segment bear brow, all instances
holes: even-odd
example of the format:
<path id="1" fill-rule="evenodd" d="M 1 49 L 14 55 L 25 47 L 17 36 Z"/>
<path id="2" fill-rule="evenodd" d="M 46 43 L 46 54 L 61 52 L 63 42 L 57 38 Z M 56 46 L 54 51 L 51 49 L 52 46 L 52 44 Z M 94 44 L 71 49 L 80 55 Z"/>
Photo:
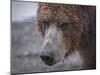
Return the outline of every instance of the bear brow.
<path id="1" fill-rule="evenodd" d="M 80 24 L 76 22 L 71 20 L 72 21 L 59 21 L 56 23 L 61 25 L 65 23 L 68 24 Z"/>

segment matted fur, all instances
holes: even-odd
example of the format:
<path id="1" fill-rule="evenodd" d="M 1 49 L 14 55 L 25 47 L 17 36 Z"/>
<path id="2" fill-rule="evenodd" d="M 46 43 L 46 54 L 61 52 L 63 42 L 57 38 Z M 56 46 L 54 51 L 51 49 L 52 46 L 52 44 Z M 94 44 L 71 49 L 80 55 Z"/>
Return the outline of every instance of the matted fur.
<path id="1" fill-rule="evenodd" d="M 52 25 L 54 23 L 61 22 L 65 22 L 69 24 L 70 24 L 69 29 L 62 31 L 62 38 L 63 36 L 62 42 L 64 42 L 60 45 L 64 45 L 63 47 L 68 50 L 70 51 L 66 54 L 65 58 L 66 57 L 68 56 L 68 55 L 76 50 L 78 51 L 81 57 L 82 61 L 82 66 L 84 70 L 84 68 L 88 69 L 92 68 L 96 68 L 96 8 L 95 6 L 91 6 L 75 5 L 61 4 L 45 3 L 39 3 L 38 14 L 37 13 L 38 26 L 39 30 L 44 38 L 45 34 L 45 32 L 42 28 L 42 23 L 44 20 L 48 20 L 49 21 L 49 25 Z M 70 40 L 70 45 L 68 45 L 68 40 Z M 67 47 L 68 46 L 70 47 Z"/>

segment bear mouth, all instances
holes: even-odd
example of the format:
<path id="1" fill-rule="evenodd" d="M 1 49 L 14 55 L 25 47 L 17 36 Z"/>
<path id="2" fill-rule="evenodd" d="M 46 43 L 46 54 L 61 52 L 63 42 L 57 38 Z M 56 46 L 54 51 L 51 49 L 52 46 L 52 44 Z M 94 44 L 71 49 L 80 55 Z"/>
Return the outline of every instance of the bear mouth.
<path id="1" fill-rule="evenodd" d="M 44 62 L 45 64 L 49 66 L 53 66 L 55 63 L 56 62 L 51 62 L 47 63 L 49 62 Z"/>

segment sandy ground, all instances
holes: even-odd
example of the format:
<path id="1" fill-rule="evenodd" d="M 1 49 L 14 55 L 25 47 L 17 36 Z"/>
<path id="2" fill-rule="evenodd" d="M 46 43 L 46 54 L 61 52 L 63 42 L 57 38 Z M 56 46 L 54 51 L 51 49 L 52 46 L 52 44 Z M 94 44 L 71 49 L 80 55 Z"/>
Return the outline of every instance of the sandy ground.
<path id="1" fill-rule="evenodd" d="M 12 31 L 11 40 L 12 40 L 11 43 L 12 47 L 11 45 L 11 72 L 14 73 L 24 73 L 37 72 L 41 72 L 56 71 L 68 70 L 72 70 L 76 69 L 77 66 L 78 65 L 72 65 L 74 64 L 70 63 L 72 61 L 70 61 L 67 63 L 63 63 L 62 65 L 50 66 L 45 65 L 40 58 L 39 54 L 40 52 L 43 38 L 42 38 L 40 33 L 38 31 L 36 25 L 35 20 L 34 20 L 27 22 L 28 21 L 18 22 L 13 22 L 11 26 L 12 30 L 11 33 Z M 79 67 L 77 68 L 78 70 L 79 68 Z"/>

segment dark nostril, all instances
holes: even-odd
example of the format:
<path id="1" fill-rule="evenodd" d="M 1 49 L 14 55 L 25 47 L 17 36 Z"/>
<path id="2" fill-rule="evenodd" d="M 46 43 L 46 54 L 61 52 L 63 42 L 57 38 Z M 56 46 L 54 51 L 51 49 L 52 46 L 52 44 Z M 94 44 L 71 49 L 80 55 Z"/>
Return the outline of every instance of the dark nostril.
<path id="1" fill-rule="evenodd" d="M 53 57 L 47 56 L 41 56 L 41 57 L 44 61 L 48 61 L 49 62 L 53 60 Z"/>
<path id="2" fill-rule="evenodd" d="M 52 56 L 48 56 L 42 55 L 40 56 L 42 60 L 43 60 L 45 64 L 50 65 L 52 65 L 54 62 L 54 57 Z"/>

